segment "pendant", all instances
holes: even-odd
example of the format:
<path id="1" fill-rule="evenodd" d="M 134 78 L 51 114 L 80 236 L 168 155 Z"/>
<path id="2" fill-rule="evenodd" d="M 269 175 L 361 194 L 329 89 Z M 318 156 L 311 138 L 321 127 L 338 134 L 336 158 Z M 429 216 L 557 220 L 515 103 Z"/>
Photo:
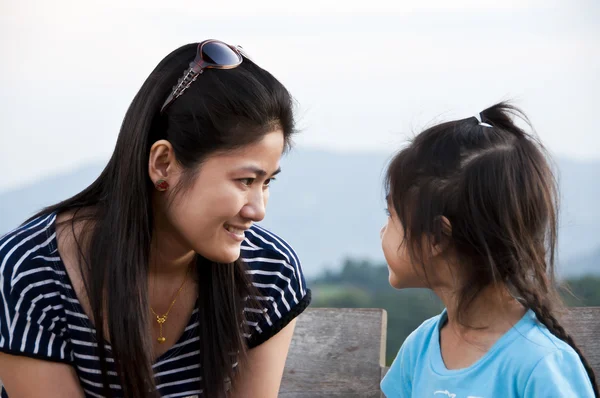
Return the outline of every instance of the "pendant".
<path id="1" fill-rule="evenodd" d="M 157 315 L 157 322 L 159 325 L 159 336 L 157 339 L 158 343 L 162 344 L 163 343 L 167 340 L 165 339 L 167 338 L 163 337 L 163 324 L 166 322 L 167 316 L 166 314 L 162 316 L 162 317 Z"/>

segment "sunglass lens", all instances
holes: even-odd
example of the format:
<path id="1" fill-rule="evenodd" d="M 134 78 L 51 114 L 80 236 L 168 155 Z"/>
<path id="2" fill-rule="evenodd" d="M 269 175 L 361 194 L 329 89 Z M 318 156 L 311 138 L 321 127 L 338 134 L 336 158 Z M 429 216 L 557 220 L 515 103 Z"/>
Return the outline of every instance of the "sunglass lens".
<path id="1" fill-rule="evenodd" d="M 241 57 L 233 50 L 230 47 L 223 43 L 215 41 L 210 42 L 206 43 L 202 46 L 202 57 L 205 62 L 211 63 L 215 65 L 238 65 L 241 61 Z"/>

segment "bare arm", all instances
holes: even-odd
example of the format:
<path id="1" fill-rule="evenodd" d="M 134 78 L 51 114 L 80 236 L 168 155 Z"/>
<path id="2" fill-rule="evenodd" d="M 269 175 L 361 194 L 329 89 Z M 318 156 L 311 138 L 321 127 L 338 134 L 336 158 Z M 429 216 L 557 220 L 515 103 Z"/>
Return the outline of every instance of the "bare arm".
<path id="1" fill-rule="evenodd" d="M 259 346 L 249 351 L 248 360 L 245 371 L 241 375 L 235 390 L 230 398 L 277 398 L 288 352 L 297 319 L 294 319 L 277 334 Z"/>
<path id="2" fill-rule="evenodd" d="M 53 398 L 73 397 L 74 398 L 83 398 L 84 394 L 77 377 L 74 368 L 66 364 L 35 359 L 23 356 L 18 356 L 0 353 L 0 378 L 10 398 L 34 398 L 38 397 Z"/>

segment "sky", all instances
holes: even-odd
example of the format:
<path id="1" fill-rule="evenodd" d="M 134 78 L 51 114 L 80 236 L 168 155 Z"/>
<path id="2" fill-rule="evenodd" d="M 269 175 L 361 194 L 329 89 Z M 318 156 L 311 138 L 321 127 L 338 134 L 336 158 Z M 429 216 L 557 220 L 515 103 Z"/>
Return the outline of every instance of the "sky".
<path id="1" fill-rule="evenodd" d="M 167 53 L 184 44 L 212 37 L 243 46 L 256 62 L 279 78 L 296 97 L 298 125 L 302 132 L 295 138 L 296 146 L 347 152 L 370 151 L 389 152 L 401 146 L 407 137 L 436 122 L 471 116 L 500 100 L 511 100 L 526 111 L 542 140 L 553 154 L 578 159 L 600 159 L 600 136 L 597 125 L 600 102 L 600 2 L 596 0 L 423 0 L 405 1 L 305 0 L 294 3 L 276 0 L 198 2 L 189 0 L 85 0 L 0 0 L 0 135 L 1 191 L 11 190 L 52 174 L 68 171 L 87 163 L 105 161 L 111 155 L 125 110 L 148 74 Z"/>

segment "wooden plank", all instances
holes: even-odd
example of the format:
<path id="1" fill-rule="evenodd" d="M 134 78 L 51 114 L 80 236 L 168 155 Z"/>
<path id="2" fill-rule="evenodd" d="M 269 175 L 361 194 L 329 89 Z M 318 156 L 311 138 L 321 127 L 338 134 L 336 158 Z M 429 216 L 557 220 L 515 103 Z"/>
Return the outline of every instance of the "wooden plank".
<path id="1" fill-rule="evenodd" d="M 385 310 L 379 309 L 331 309 L 319 308 L 306 310 L 298 319 L 285 368 L 279 397 L 290 398 L 312 398 L 333 397 L 356 398 L 380 398 L 381 367 L 384 366 L 387 317 Z"/>
<path id="2" fill-rule="evenodd" d="M 573 338 L 578 346 L 582 351 L 591 365 L 595 372 L 597 381 L 600 385 L 600 307 L 571 307 L 562 320 L 563 325 L 567 331 Z"/>
<path id="3" fill-rule="evenodd" d="M 381 368 L 381 378 L 383 379 L 387 373 L 389 371 L 390 367 L 385 366 Z"/>
<path id="4" fill-rule="evenodd" d="M 382 381 L 385 375 L 386 375 L 389 370 L 389 367 L 385 366 L 382 366 L 381 369 L 381 377 Z M 386 397 L 382 390 L 380 394 L 380 398 L 386 398 Z"/>

